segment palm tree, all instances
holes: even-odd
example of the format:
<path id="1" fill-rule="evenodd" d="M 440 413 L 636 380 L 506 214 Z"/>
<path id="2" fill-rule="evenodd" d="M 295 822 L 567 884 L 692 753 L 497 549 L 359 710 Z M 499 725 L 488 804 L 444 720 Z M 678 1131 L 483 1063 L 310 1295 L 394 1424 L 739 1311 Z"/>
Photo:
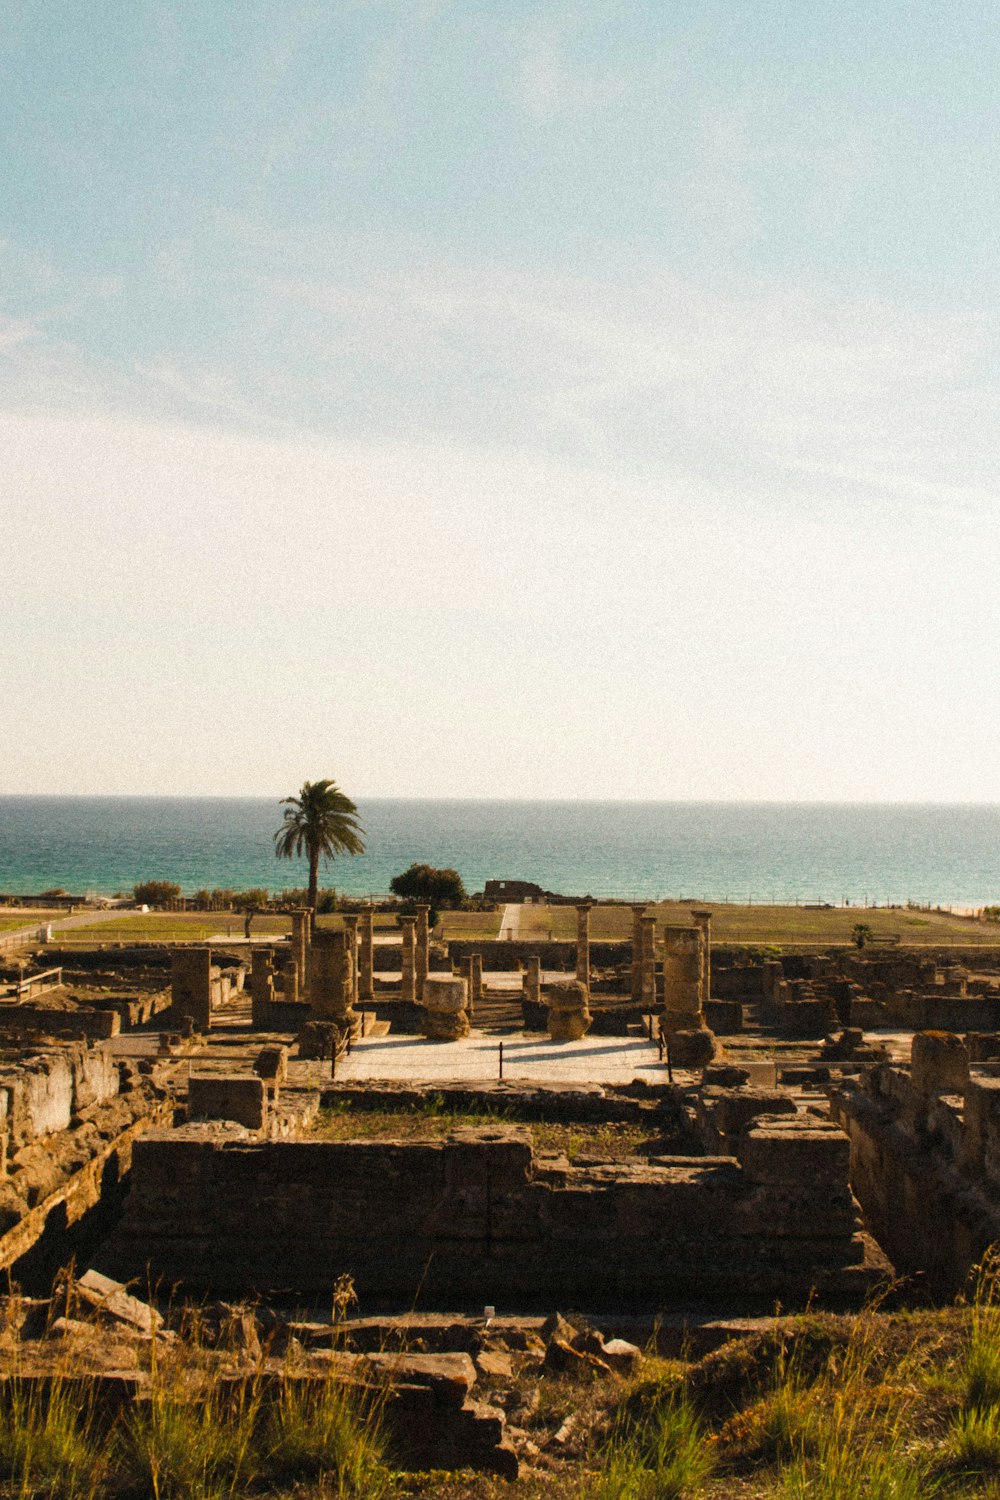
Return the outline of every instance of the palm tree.
<path id="1" fill-rule="evenodd" d="M 325 779 L 312 783 L 305 781 L 298 796 L 284 799 L 284 826 L 274 834 L 276 856 L 290 859 L 306 853 L 309 863 L 308 905 L 314 912 L 317 904 L 319 856 L 331 859 L 338 854 L 360 854 L 366 850 L 361 836 L 365 832 L 358 821 L 356 805 L 337 786 L 333 780 Z"/>

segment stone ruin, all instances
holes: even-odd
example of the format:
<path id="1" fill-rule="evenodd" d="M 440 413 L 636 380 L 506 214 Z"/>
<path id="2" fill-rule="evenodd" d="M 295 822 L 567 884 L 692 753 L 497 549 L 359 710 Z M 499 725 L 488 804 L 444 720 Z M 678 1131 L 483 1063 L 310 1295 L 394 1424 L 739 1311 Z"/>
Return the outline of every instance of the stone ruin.
<path id="1" fill-rule="evenodd" d="M 951 1296 L 963 1289 L 974 1266 L 1000 1241 L 1000 1034 L 960 1036 L 938 1030 L 914 1035 L 909 1065 L 885 1062 L 853 1079 L 844 1079 L 832 1093 L 831 1116 L 845 1128 L 851 1142 L 851 1181 L 873 1231 L 900 1272 L 924 1276 L 938 1295 Z"/>
<path id="2" fill-rule="evenodd" d="M 465 978 L 434 974 L 426 976 L 423 982 L 423 1034 L 430 1040 L 454 1041 L 468 1035 L 470 1031 L 468 988 Z"/>
<path id="3" fill-rule="evenodd" d="M 548 1028 L 552 1040 L 562 1042 L 577 1040 L 585 1036 L 590 1027 L 591 1017 L 588 1007 L 589 994 L 584 984 L 578 980 L 550 984 L 546 989 Z"/>

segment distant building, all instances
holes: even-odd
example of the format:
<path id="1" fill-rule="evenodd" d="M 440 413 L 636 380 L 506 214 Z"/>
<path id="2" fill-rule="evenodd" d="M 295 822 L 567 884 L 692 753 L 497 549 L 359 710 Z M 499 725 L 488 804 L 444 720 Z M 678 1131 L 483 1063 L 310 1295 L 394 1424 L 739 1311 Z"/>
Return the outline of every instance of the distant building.
<path id="1" fill-rule="evenodd" d="M 538 885 L 527 881 L 515 880 L 489 880 L 485 883 L 484 894 L 485 900 L 499 902 L 520 903 L 526 901 L 545 900 L 553 894 L 545 891 Z"/>

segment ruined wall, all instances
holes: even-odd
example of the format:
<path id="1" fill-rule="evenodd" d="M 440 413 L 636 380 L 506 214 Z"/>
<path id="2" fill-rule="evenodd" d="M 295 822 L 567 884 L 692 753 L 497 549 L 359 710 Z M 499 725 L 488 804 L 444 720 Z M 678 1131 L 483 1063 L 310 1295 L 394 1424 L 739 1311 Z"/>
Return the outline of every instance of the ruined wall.
<path id="1" fill-rule="evenodd" d="M 426 1144 L 379 1140 L 254 1142 L 197 1125 L 148 1135 L 136 1144 L 126 1217 L 99 1257 L 101 1268 L 126 1277 L 143 1274 L 148 1262 L 155 1275 L 196 1288 L 237 1291 L 281 1286 L 302 1294 L 327 1292 L 339 1273 L 351 1273 L 363 1299 L 441 1306 L 489 1303 L 529 1305 L 652 1305 L 691 1296 L 802 1300 L 814 1284 L 843 1289 L 865 1277 L 857 1211 L 847 1183 L 849 1144 L 841 1132 L 826 1123 L 764 1119 L 755 1120 L 740 1139 L 740 1158 L 677 1158 L 666 1162 L 571 1166 L 565 1158 L 533 1156 L 530 1135 L 518 1129 L 458 1131 L 445 1141 Z"/>
<path id="2" fill-rule="evenodd" d="M 832 1112 L 849 1134 L 851 1146 L 851 1180 L 868 1225 L 899 1272 L 923 1276 L 937 1295 L 948 1298 L 963 1289 L 970 1271 L 1000 1236 L 1000 1078 L 990 1075 L 990 1064 L 970 1071 L 968 1050 L 958 1037 L 930 1031 L 916 1034 L 910 1068 L 886 1064 L 854 1080 L 847 1080 L 832 1095 Z"/>

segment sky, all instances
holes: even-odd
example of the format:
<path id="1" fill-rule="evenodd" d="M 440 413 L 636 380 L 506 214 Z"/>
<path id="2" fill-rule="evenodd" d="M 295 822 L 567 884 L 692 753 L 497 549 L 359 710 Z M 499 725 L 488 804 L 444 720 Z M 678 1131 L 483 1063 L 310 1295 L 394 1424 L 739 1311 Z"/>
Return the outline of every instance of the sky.
<path id="1" fill-rule="evenodd" d="M 0 12 L 0 792 L 282 795 L 326 775 L 354 796 L 999 801 L 1000 416 L 1000 14 L 992 0 L 845 0 L 832 7 L 787 0 L 211 0 L 4 0 Z"/>

